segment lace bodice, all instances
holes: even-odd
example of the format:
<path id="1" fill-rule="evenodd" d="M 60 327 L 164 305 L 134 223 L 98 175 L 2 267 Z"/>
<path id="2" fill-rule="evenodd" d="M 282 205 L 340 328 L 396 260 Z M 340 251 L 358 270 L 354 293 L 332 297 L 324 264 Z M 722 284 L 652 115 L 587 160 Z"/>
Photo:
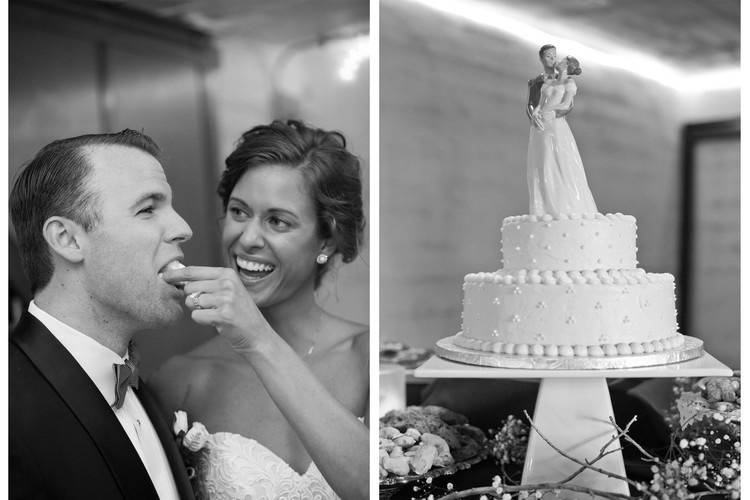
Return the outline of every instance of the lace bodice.
<path id="1" fill-rule="evenodd" d="M 304 500 L 308 499 L 326 500 L 339 498 L 327 483 L 313 461 L 305 473 L 300 475 L 283 460 L 257 441 L 235 433 L 219 432 L 206 436 L 202 448 L 198 451 L 195 462 L 197 487 L 196 496 L 198 500 L 227 500 L 231 499 L 256 500 L 273 499 Z"/>

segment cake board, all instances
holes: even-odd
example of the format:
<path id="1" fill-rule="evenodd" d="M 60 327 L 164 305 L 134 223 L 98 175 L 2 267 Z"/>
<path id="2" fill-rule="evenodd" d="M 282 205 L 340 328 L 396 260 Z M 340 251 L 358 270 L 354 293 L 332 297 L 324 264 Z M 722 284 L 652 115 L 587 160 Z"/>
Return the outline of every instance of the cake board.
<path id="1" fill-rule="evenodd" d="M 613 415 L 611 400 L 606 382 L 606 378 L 661 378 L 723 376 L 732 376 L 732 370 L 699 347 L 702 354 L 687 360 L 661 365 L 627 368 L 575 369 L 552 369 L 506 368 L 466 364 L 434 356 L 414 371 L 416 378 L 529 378 L 541 380 L 534 413 L 534 426 L 561 450 L 581 460 L 596 457 L 615 432 L 608 419 Z M 560 481 L 579 469 L 579 465 L 563 457 L 532 431 L 530 435 L 522 479 L 522 484 L 536 484 Z M 625 481 L 588 470 L 568 483 L 614 493 L 628 494 L 628 487 Z M 614 441 L 607 450 L 614 450 L 597 462 L 596 466 L 625 478 L 624 462 L 618 441 Z M 452 345 L 449 337 L 437 342 L 437 353 L 445 353 L 446 349 L 461 349 Z M 587 494 L 569 494 L 565 496 L 561 493 L 560 498 L 592 498 Z M 695 349 L 694 339 L 687 337 L 689 349 Z"/>

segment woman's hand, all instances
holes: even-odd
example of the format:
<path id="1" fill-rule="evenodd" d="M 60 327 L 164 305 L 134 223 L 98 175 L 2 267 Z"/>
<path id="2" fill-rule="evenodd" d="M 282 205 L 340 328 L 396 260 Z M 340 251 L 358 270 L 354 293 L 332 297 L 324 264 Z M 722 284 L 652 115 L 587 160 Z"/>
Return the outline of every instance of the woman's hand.
<path id="1" fill-rule="evenodd" d="M 531 113 L 531 115 L 532 121 L 535 127 L 541 131 L 543 131 L 544 127 L 542 122 L 543 120 L 541 114 L 540 108 L 539 106 L 535 107 Z"/>
<path id="2" fill-rule="evenodd" d="M 259 310 L 234 269 L 200 266 L 190 266 L 180 269 L 164 271 L 163 279 L 172 284 L 185 282 L 184 289 L 186 295 L 185 304 L 191 311 L 191 319 L 200 324 L 214 326 L 220 335 L 227 339 L 234 350 L 240 353 L 247 353 L 257 350 L 274 332 Z"/>

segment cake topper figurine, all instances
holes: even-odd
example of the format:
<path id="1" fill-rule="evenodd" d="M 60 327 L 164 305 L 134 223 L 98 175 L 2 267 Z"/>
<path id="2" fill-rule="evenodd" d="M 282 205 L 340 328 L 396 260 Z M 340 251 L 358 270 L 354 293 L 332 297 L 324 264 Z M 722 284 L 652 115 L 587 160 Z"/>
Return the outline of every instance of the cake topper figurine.
<path id="1" fill-rule="evenodd" d="M 538 117 L 532 118 L 534 109 L 538 106 L 540 99 L 540 91 L 542 86 L 546 81 L 554 79 L 557 75 L 556 66 L 557 62 L 556 47 L 550 44 L 542 46 L 539 51 L 539 59 L 544 71 L 536 77 L 528 81 L 528 98 L 526 110 L 527 116 L 531 122 L 536 124 L 539 128 L 543 128 L 542 124 Z M 562 110 L 556 110 L 556 116 L 558 117 L 567 115 L 572 109 L 574 104 L 572 100 L 569 108 Z"/>
<path id="2" fill-rule="evenodd" d="M 529 211 L 531 215 L 589 214 L 598 212 L 587 182 L 584 169 L 576 143 L 565 117 L 572 108 L 577 87 L 573 77 L 582 74 L 578 60 L 569 56 L 557 61 L 555 46 L 545 45 L 539 51 L 544 73 L 529 82 L 529 95 L 527 111 L 530 121 L 530 132 L 527 156 L 527 178 L 530 198 Z"/>

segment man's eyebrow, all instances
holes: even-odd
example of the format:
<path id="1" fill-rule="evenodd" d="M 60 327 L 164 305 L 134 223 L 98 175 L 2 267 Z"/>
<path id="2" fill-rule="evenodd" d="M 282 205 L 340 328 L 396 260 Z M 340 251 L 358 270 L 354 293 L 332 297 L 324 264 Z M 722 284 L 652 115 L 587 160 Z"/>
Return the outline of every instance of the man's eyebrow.
<path id="1" fill-rule="evenodd" d="M 131 208 L 134 208 L 142 204 L 147 201 L 162 202 L 167 201 L 167 195 L 162 192 L 150 192 L 142 195 L 132 204 Z"/>

